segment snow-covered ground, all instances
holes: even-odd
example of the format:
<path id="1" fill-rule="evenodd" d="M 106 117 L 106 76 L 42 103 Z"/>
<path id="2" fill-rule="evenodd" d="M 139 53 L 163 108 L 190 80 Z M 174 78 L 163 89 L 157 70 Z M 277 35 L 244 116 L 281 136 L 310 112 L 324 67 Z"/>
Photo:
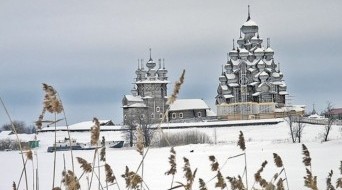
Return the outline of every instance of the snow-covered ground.
<path id="1" fill-rule="evenodd" d="M 254 174 L 260 167 L 263 161 L 267 159 L 268 163 L 262 175 L 265 179 L 271 179 L 274 174 L 280 170 L 274 166 L 272 153 L 278 153 L 282 158 L 288 177 L 289 185 L 291 190 L 307 189 L 304 185 L 305 168 L 302 162 L 302 151 L 301 144 L 294 144 L 290 142 L 289 130 L 286 122 L 282 122 L 276 125 L 254 126 L 245 126 L 222 128 L 205 128 L 193 129 L 199 131 L 204 132 L 210 136 L 215 143 L 215 136 L 217 144 L 190 145 L 175 147 L 177 154 L 177 173 L 174 181 L 185 182 L 182 170 L 183 164 L 183 157 L 189 158 L 192 169 L 198 168 L 195 184 L 193 189 L 198 189 L 198 177 L 205 180 L 209 189 L 215 189 L 215 180 L 207 182 L 217 174 L 211 171 L 209 156 L 214 155 L 222 167 L 221 171 L 224 177 L 231 176 L 242 175 L 244 166 L 244 161 L 243 157 L 234 158 L 227 161 L 227 158 L 241 153 L 240 148 L 236 145 L 240 130 L 244 133 L 247 150 L 248 176 L 248 181 L 250 189 L 254 181 Z M 342 137 L 341 126 L 334 126 L 329 137 L 330 141 L 325 143 L 321 142 L 323 130 L 324 126 L 314 125 L 307 124 L 304 129 L 303 142 L 308 148 L 311 154 L 313 174 L 318 176 L 318 183 L 319 189 L 326 189 L 325 181 L 329 171 L 334 170 L 333 184 L 340 175 L 338 169 L 342 160 Z M 173 177 L 163 174 L 170 168 L 168 161 L 170 148 L 151 148 L 148 153 L 144 163 L 144 179 L 149 189 L 154 190 L 169 189 Z M 38 157 L 40 185 L 40 189 L 51 189 L 52 185 L 53 154 L 46 152 L 47 146 L 51 145 L 53 141 L 54 133 L 50 132 L 40 133 L 37 137 L 40 141 L 41 147 L 35 150 L 34 161 L 35 168 L 37 164 L 36 160 Z M 112 168 L 118 180 L 121 189 L 125 189 L 125 181 L 121 176 L 124 172 L 126 166 L 135 171 L 141 159 L 141 155 L 133 148 L 111 149 L 107 148 L 107 162 Z M 0 152 L 0 189 L 10 189 L 13 181 L 17 182 L 20 176 L 22 167 L 21 157 L 18 151 L 12 151 L 8 152 Z M 59 187 L 63 166 L 63 155 L 65 155 L 67 169 L 71 168 L 70 152 L 57 152 L 57 184 Z M 74 157 L 82 157 L 91 163 L 94 151 L 89 150 L 85 151 L 74 151 Z M 70 134 L 80 142 L 88 142 L 90 138 L 90 134 L 86 132 L 75 132 Z M 104 132 L 100 134 L 110 140 L 116 140 L 123 137 L 121 132 Z M 27 166 L 29 183 L 29 188 L 32 189 L 32 165 L 30 161 Z M 173 133 L 191 130 L 192 129 L 167 129 L 163 131 Z M 76 160 L 75 161 L 76 175 L 80 176 L 82 172 Z M 86 175 L 81 178 L 82 189 L 86 189 Z M 66 132 L 57 132 L 58 139 L 66 137 Z M 98 189 L 96 179 L 92 189 Z M 111 186 L 110 189 L 117 189 L 117 186 Z M 20 190 L 24 188 L 22 181 Z M 104 172 L 100 174 L 104 177 Z"/>

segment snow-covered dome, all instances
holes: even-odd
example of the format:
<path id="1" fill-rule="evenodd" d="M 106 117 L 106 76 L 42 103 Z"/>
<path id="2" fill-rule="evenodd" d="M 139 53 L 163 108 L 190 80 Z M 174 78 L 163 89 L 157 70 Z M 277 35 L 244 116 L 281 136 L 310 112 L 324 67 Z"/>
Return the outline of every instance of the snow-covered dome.
<path id="1" fill-rule="evenodd" d="M 249 51 L 244 48 L 240 48 L 239 51 L 240 49 L 240 56 L 243 57 L 247 57 L 249 55 Z"/>
<path id="2" fill-rule="evenodd" d="M 226 77 L 222 75 L 219 77 L 219 81 L 223 83 L 227 81 Z"/>
<path id="3" fill-rule="evenodd" d="M 254 54 L 258 57 L 260 57 L 264 55 L 264 50 L 261 48 L 257 48 L 254 52 Z"/>
<path id="4" fill-rule="evenodd" d="M 257 33 L 258 31 L 258 26 L 254 21 L 250 20 L 249 20 L 243 24 L 241 28 L 241 32 L 245 34 L 253 33 Z"/>
<path id="5" fill-rule="evenodd" d="M 147 61 L 146 65 L 149 69 L 153 69 L 156 65 L 156 63 L 154 62 L 152 58 L 150 58 L 148 62 Z"/>
<path id="6" fill-rule="evenodd" d="M 229 57 L 237 57 L 238 55 L 238 54 L 237 50 L 234 49 L 229 52 Z"/>

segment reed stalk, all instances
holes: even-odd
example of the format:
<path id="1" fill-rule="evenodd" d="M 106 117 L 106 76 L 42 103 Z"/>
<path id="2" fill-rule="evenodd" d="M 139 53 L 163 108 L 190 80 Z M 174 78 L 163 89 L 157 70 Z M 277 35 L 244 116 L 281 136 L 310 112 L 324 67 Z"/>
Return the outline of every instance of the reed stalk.
<path id="1" fill-rule="evenodd" d="M 28 183 L 27 178 L 26 165 L 23 153 L 23 148 L 22 150 L 21 142 L 19 138 L 18 134 L 13 123 L 13 120 L 12 120 L 8 111 L 1 97 L 0 96 L 0 100 L 3 107 L 9 120 L 10 120 L 11 126 L 13 131 L 16 136 L 16 139 L 19 146 L 19 148 L 21 155 L 23 167 L 24 175 L 25 175 L 25 179 L 26 189 L 28 190 Z"/>

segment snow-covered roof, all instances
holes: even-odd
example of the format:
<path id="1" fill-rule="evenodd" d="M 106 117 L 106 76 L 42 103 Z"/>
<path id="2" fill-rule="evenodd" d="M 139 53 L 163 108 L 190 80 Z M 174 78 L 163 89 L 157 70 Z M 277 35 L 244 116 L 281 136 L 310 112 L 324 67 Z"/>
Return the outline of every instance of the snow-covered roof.
<path id="1" fill-rule="evenodd" d="M 170 83 L 169 81 L 156 79 L 157 80 L 146 80 L 134 82 L 137 84 L 151 84 L 154 83 L 152 84 L 159 83 L 163 83 L 161 84 Z"/>
<path id="2" fill-rule="evenodd" d="M 223 95 L 224 98 L 233 98 L 235 96 L 231 95 Z"/>
<path id="3" fill-rule="evenodd" d="M 11 131 L 1 131 L 0 134 L 0 139 L 4 139 L 5 138 L 13 132 Z"/>
<path id="4" fill-rule="evenodd" d="M 124 106 L 122 107 L 126 107 L 135 108 L 141 107 L 139 108 L 143 107 L 147 107 L 146 104 L 142 103 L 135 103 L 130 105 Z"/>
<path id="5" fill-rule="evenodd" d="M 235 79 L 236 78 L 235 74 L 226 74 L 227 79 Z"/>
<path id="6" fill-rule="evenodd" d="M 217 116 L 217 115 L 214 111 L 210 110 L 206 110 L 206 116 L 210 116 L 208 117 L 213 116 Z"/>
<path id="7" fill-rule="evenodd" d="M 238 83 L 229 83 L 228 86 L 232 87 L 236 87 L 239 86 Z"/>
<path id="8" fill-rule="evenodd" d="M 258 26 L 254 21 L 250 20 L 249 20 L 242 25 L 244 26 Z"/>
<path id="9" fill-rule="evenodd" d="M 266 52 L 272 52 L 273 53 L 274 52 L 273 49 L 272 50 L 269 46 L 265 51 Z"/>
<path id="10" fill-rule="evenodd" d="M 321 116 L 317 114 L 313 114 L 309 116 L 308 117 L 308 118 L 315 119 L 323 119 L 326 117 L 322 116 Z"/>
<path id="11" fill-rule="evenodd" d="M 186 110 L 201 109 L 209 109 L 209 106 L 201 99 L 179 99 L 174 102 L 174 103 L 170 105 L 170 111 Z"/>
<path id="12" fill-rule="evenodd" d="M 83 122 L 82 122 L 74 124 L 68 126 L 68 129 L 71 131 L 89 131 L 94 124 L 93 121 L 85 121 Z M 104 131 L 109 130 L 117 130 L 121 129 L 121 126 L 113 125 L 111 121 L 112 120 L 99 120 L 100 124 L 100 128 L 101 132 L 103 129 Z M 54 131 L 55 129 L 55 128 L 51 126 L 49 127 L 45 127 L 40 130 L 42 131 Z M 56 129 L 60 131 L 68 130 L 67 129 L 67 127 L 65 126 L 57 126 Z"/>
<path id="13" fill-rule="evenodd" d="M 228 86 L 226 85 L 220 85 L 221 89 L 224 90 L 228 90 Z"/>
<path id="14" fill-rule="evenodd" d="M 260 82 L 253 82 L 248 85 L 250 85 L 254 86 L 258 84 Z"/>
<path id="15" fill-rule="evenodd" d="M 275 112 L 285 112 L 292 111 L 301 112 L 305 110 L 305 108 L 300 105 L 292 105 L 294 106 L 286 107 L 277 108 L 276 107 Z"/>
<path id="16" fill-rule="evenodd" d="M 284 91 L 280 91 L 279 94 L 282 95 L 288 95 L 288 92 Z"/>
<path id="17" fill-rule="evenodd" d="M 143 98 L 142 100 L 141 96 L 126 95 L 125 94 L 125 99 L 126 97 L 127 101 L 136 102 L 143 102 Z"/>

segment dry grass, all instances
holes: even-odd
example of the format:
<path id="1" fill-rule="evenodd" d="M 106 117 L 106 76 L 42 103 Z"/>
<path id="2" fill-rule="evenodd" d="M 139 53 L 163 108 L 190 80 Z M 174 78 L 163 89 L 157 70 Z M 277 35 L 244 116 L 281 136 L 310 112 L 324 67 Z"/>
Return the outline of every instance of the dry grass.
<path id="1" fill-rule="evenodd" d="M 94 125 L 91 128 L 91 145 L 98 145 L 99 138 L 100 134 L 100 124 L 99 120 L 95 117 L 94 116 L 93 121 Z"/>
<path id="2" fill-rule="evenodd" d="M 140 155 L 143 155 L 144 153 L 144 135 L 143 131 L 141 127 L 137 127 L 137 135 L 136 150 L 138 151 Z"/>
<path id="3" fill-rule="evenodd" d="M 126 187 L 129 189 L 138 189 L 140 188 L 143 181 L 141 177 L 136 173 L 132 171 L 129 171 L 129 169 L 127 165 L 126 168 L 125 173 L 121 176 L 125 179 L 126 185 Z"/>
<path id="4" fill-rule="evenodd" d="M 310 153 L 307 147 L 303 144 L 302 143 L 302 147 L 303 161 L 302 161 L 306 167 L 306 176 L 304 176 L 304 186 L 309 188 L 313 190 L 318 190 L 317 183 L 317 176 L 313 176 L 312 171 L 311 160 Z"/>
<path id="5" fill-rule="evenodd" d="M 114 180 L 116 180 L 116 178 L 111 167 L 109 166 L 111 165 L 105 164 L 106 181 L 106 182 L 110 183 L 114 183 Z"/>
<path id="6" fill-rule="evenodd" d="M 78 180 L 74 173 L 70 170 L 66 171 L 68 172 L 64 171 L 63 171 L 62 175 L 63 177 L 62 182 L 67 189 L 70 190 L 77 190 L 81 188 Z"/>
<path id="7" fill-rule="evenodd" d="M 168 99 L 167 104 L 170 105 L 176 100 L 181 88 L 182 84 L 184 83 L 185 75 L 185 71 L 184 69 L 178 81 L 176 81 L 174 89 L 172 94 Z"/>
<path id="8" fill-rule="evenodd" d="M 88 173 L 92 172 L 93 169 L 91 163 L 89 163 L 84 159 L 80 157 L 76 157 L 77 160 L 81 166 L 80 166 L 83 170 L 83 172 Z"/>

